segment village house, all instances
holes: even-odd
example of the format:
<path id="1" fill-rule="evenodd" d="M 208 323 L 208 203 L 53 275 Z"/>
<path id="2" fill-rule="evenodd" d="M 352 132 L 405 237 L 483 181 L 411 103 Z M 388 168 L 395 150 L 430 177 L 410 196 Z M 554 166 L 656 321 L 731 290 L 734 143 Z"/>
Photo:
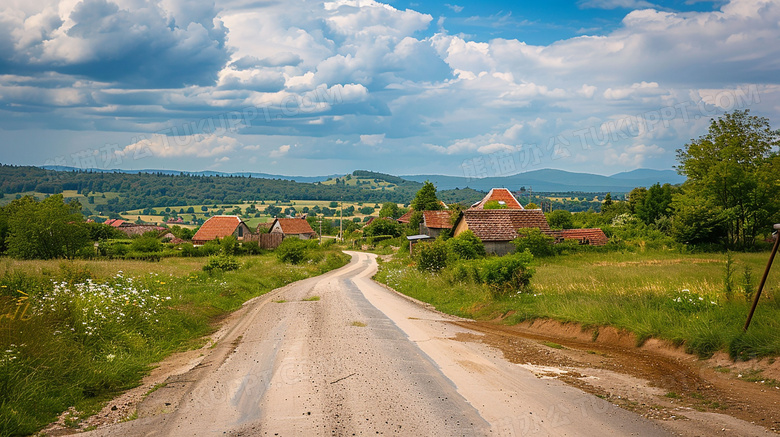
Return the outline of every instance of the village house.
<path id="1" fill-rule="evenodd" d="M 511 241 L 523 234 L 522 229 L 535 228 L 539 229 L 544 233 L 552 236 L 553 232 L 550 228 L 543 212 L 539 209 L 528 210 L 524 209 L 475 209 L 464 210 L 454 225 L 454 233 L 456 237 L 467 230 L 471 230 L 483 243 L 487 253 L 505 255 L 512 252 L 515 248 Z"/>
<path id="2" fill-rule="evenodd" d="M 276 218 L 272 223 L 270 231 L 271 234 L 282 234 L 284 238 L 291 237 L 296 237 L 305 240 L 316 238 L 317 235 L 306 220 L 302 218 Z"/>
<path id="3" fill-rule="evenodd" d="M 251 229 L 237 216 L 213 216 L 206 221 L 199 229 L 193 237 L 192 241 L 194 245 L 202 245 L 209 241 L 217 239 L 221 239 L 231 235 L 235 237 L 238 241 L 242 241 L 247 237 L 251 235 Z"/>

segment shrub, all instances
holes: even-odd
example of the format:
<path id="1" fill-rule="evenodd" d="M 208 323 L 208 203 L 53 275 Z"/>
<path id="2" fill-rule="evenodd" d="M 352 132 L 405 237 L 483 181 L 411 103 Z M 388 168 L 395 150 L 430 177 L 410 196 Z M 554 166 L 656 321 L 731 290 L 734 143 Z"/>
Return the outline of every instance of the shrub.
<path id="1" fill-rule="evenodd" d="M 415 247 L 416 251 L 415 257 L 418 264 L 418 269 L 425 271 L 436 272 L 446 267 L 447 263 L 448 253 L 446 242 L 440 239 L 438 239 L 431 243 L 420 243 Z"/>
<path id="2" fill-rule="evenodd" d="M 151 252 L 160 252 L 163 248 L 162 244 L 156 237 L 150 236 L 145 235 L 138 238 L 134 239 L 130 247 L 131 251 L 136 252 L 146 253 Z"/>
<path id="3" fill-rule="evenodd" d="M 248 242 L 244 242 L 241 248 L 244 253 L 252 255 L 256 255 L 262 253 L 262 249 L 260 248 L 258 243 L 254 241 L 250 241 Z"/>
<path id="4" fill-rule="evenodd" d="M 203 271 L 207 272 L 211 274 L 215 271 L 228 271 L 237 270 L 240 266 L 237 260 L 233 256 L 221 254 L 215 257 L 211 257 L 208 262 L 203 268 Z"/>
<path id="5" fill-rule="evenodd" d="M 534 272 L 530 265 L 533 260 L 533 256 L 530 251 L 526 251 L 505 256 L 486 259 L 482 263 L 480 271 L 480 277 L 483 282 L 491 286 L 494 294 L 499 296 L 504 295 L 511 291 L 521 291 L 527 288 Z"/>
<path id="6" fill-rule="evenodd" d="M 470 230 L 466 230 L 456 237 L 447 240 L 447 244 L 450 251 L 457 259 L 462 259 L 466 260 L 470 259 L 474 259 L 485 256 L 485 250 L 484 245 L 480 239 Z"/>
<path id="7" fill-rule="evenodd" d="M 304 241 L 297 238 L 285 238 L 282 242 L 276 249 L 276 254 L 278 259 L 283 262 L 294 264 L 299 264 L 303 262 L 307 259 L 307 250 L 308 244 Z"/>
<path id="8" fill-rule="evenodd" d="M 527 250 L 534 256 L 539 257 L 555 256 L 555 250 L 553 247 L 554 238 L 541 232 L 541 230 L 534 228 L 523 230 L 524 236 L 517 237 L 513 242 L 516 248 L 517 252 L 523 252 Z"/>
<path id="9" fill-rule="evenodd" d="M 223 254 L 230 255 L 234 255 L 237 253 L 239 245 L 238 240 L 233 235 L 229 235 L 224 238 L 221 242 L 221 250 Z"/>

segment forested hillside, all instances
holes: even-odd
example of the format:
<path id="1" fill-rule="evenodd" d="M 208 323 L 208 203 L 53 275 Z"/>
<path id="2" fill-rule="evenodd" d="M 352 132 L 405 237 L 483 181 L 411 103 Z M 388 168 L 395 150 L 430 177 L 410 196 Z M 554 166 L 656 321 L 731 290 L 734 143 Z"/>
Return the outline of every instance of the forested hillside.
<path id="1" fill-rule="evenodd" d="M 423 184 L 384 174 L 362 171 L 358 171 L 349 177 L 352 183 L 345 183 L 344 178 L 332 180 L 327 183 L 300 183 L 288 180 L 255 178 L 238 176 L 227 177 L 213 176 L 174 175 L 157 173 L 144 173 L 134 174 L 79 171 L 53 171 L 35 167 L 1 165 L 0 170 L 0 193 L 6 196 L 25 193 L 59 194 L 66 190 L 72 190 L 88 197 L 93 193 L 116 193 L 100 209 L 105 213 L 148 208 L 184 205 L 220 203 L 238 203 L 242 201 L 277 200 L 338 200 L 379 203 L 386 202 L 407 203 Z M 481 195 L 471 190 L 454 190 L 441 194 L 451 202 L 472 202 Z M 376 181 L 392 181 L 392 187 L 381 186 L 372 182 Z"/>

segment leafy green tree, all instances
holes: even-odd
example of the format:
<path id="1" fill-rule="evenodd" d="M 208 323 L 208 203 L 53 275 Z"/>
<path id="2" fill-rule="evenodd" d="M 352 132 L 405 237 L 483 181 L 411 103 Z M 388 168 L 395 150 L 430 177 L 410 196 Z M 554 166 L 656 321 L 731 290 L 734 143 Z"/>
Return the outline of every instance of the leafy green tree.
<path id="1" fill-rule="evenodd" d="M 391 202 L 385 202 L 382 206 L 379 212 L 379 217 L 381 218 L 388 217 L 396 219 L 400 217 L 398 204 Z M 372 211 L 373 213 L 373 208 Z"/>
<path id="2" fill-rule="evenodd" d="M 374 220 L 368 225 L 363 228 L 364 236 L 369 237 L 383 235 L 392 235 L 393 237 L 397 237 L 401 235 L 401 226 L 394 220 L 390 218 L 380 218 Z"/>
<path id="3" fill-rule="evenodd" d="M 648 189 L 641 203 L 637 203 L 635 207 L 635 215 L 646 224 L 651 224 L 660 218 L 669 214 L 669 209 L 672 201 L 673 187 L 668 183 L 661 186 L 660 183 L 656 183 Z"/>
<path id="4" fill-rule="evenodd" d="M 505 204 L 501 204 L 497 201 L 496 200 L 492 200 L 487 202 L 483 205 L 483 209 L 508 209 L 508 206 Z"/>
<path id="5" fill-rule="evenodd" d="M 425 211 L 442 210 L 443 207 L 436 195 L 436 189 L 433 183 L 426 181 L 421 189 L 417 193 L 411 204 L 411 208 L 417 211 Z"/>
<path id="6" fill-rule="evenodd" d="M 607 193 L 605 196 L 604 201 L 602 205 L 602 207 L 608 207 L 612 205 L 613 201 L 611 195 L 611 193 Z"/>
<path id="7" fill-rule="evenodd" d="M 574 227 L 572 216 L 571 212 L 564 210 L 555 210 L 547 214 L 547 219 L 549 224 L 551 228 L 556 229 L 570 229 Z"/>
<path id="8" fill-rule="evenodd" d="M 6 237 L 7 253 L 13 257 L 25 259 L 47 259 L 76 256 L 77 252 L 89 243 L 89 232 L 85 224 L 83 216 L 80 212 L 81 206 L 76 200 L 65 205 L 62 194 L 57 194 L 49 197 L 40 202 L 29 196 L 16 200 L 5 207 L 7 216 L 7 233 Z"/>
<path id="9" fill-rule="evenodd" d="M 780 133 L 771 129 L 768 119 L 750 115 L 749 110 L 741 111 L 737 110 L 711 122 L 708 133 L 677 150 L 678 172 L 688 177 L 683 187 L 683 196 L 700 200 L 703 206 L 724 226 L 726 247 L 742 249 L 753 246 L 758 235 L 770 228 L 772 224 L 780 219 L 780 157 L 776 149 L 780 144 Z M 681 201 L 676 204 L 689 204 L 690 202 Z"/>
<path id="10" fill-rule="evenodd" d="M 643 187 L 637 187 L 632 190 L 628 195 L 628 199 L 627 199 L 630 211 L 632 214 L 636 214 L 637 208 L 641 208 L 641 206 L 644 202 L 647 195 L 647 188 Z"/>

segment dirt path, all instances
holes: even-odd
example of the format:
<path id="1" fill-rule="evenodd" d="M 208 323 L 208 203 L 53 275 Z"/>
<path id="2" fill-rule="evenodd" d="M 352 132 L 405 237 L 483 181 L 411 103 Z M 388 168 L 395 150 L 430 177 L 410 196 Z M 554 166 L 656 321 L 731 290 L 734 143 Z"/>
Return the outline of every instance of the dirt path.
<path id="1" fill-rule="evenodd" d="M 669 420 L 651 420 L 617 406 L 611 395 L 595 396 L 565 382 L 588 379 L 564 368 L 567 363 L 546 364 L 514 359 L 505 343 L 506 339 L 546 352 L 535 340 L 490 330 L 488 325 L 470 326 L 468 322 L 435 312 L 371 281 L 376 269 L 375 255 L 354 252 L 350 265 L 325 275 L 292 284 L 249 302 L 224 323 L 212 346 L 162 362 L 159 373 L 132 396 L 111 404 L 91 424 L 98 426 L 89 436 L 292 435 L 499 435 L 503 436 L 546 435 L 654 436 L 670 435 Z M 117 423 L 111 412 L 134 407 L 133 420 Z M 734 418 L 744 436 L 764 429 Z M 681 429 L 685 435 L 712 435 L 694 430 Z"/>

